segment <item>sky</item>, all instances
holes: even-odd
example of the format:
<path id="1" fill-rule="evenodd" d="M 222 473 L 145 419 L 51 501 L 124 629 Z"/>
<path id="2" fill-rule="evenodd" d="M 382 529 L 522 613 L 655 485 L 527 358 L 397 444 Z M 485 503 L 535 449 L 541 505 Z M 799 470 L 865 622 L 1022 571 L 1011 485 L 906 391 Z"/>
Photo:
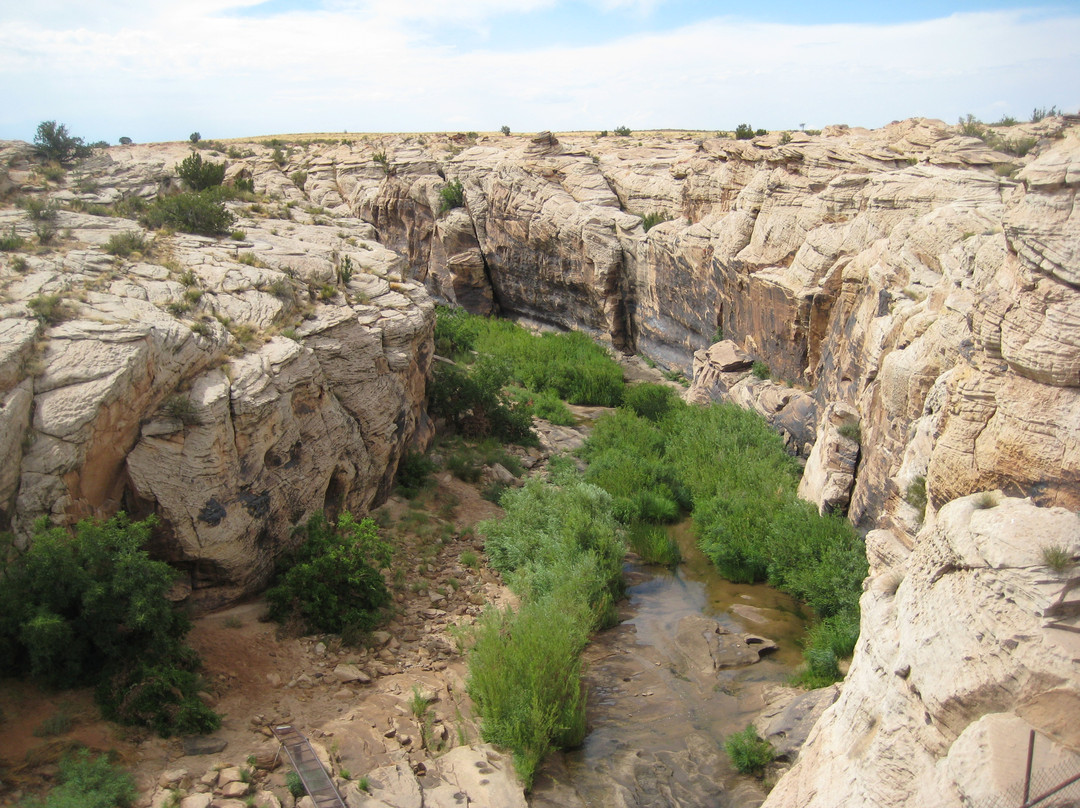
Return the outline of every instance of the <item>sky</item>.
<path id="1" fill-rule="evenodd" d="M 989 122 L 1007 115 L 1026 121 L 1035 107 L 1080 111 L 1080 0 L 1044 3 L 907 0 L 720 2 L 694 0 L 75 0 L 7 0 L 0 8 L 0 139 L 32 140 L 39 121 L 56 120 L 89 142 L 130 137 L 137 142 L 184 140 L 195 130 L 207 139 L 315 132 L 497 131 L 504 124 L 516 132 L 633 129 L 733 130 L 740 122 L 767 129 L 821 128 L 829 124 L 874 127 L 918 115 L 953 122 L 967 113 Z"/>

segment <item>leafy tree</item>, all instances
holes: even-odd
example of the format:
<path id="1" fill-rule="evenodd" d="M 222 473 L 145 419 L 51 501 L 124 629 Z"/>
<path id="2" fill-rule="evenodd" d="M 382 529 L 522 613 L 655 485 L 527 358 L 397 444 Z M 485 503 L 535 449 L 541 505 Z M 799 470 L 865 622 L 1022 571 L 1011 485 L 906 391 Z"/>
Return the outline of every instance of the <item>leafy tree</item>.
<path id="1" fill-rule="evenodd" d="M 184 159 L 177 168 L 177 174 L 193 191 L 200 191 L 222 185 L 224 178 L 226 167 L 224 163 L 216 163 L 209 161 L 204 162 L 199 152 L 193 152 L 190 156 Z"/>
<path id="2" fill-rule="evenodd" d="M 54 161 L 63 165 L 89 156 L 92 152 L 92 147 L 86 144 L 82 138 L 71 136 L 64 124 L 58 124 L 54 121 L 43 121 L 38 125 L 34 140 L 35 152 L 47 161 Z"/>
<path id="3" fill-rule="evenodd" d="M 119 137 L 119 143 L 122 145 L 132 145 L 133 142 L 131 138 L 126 136 Z"/>
<path id="4" fill-rule="evenodd" d="M 376 524 L 368 517 L 357 523 L 349 512 L 342 513 L 335 524 L 328 521 L 322 512 L 317 512 L 303 525 L 295 529 L 306 538 L 296 551 L 280 562 L 276 585 L 266 592 L 272 618 L 282 621 L 294 616 L 300 618 L 310 630 L 334 633 L 372 630 L 384 620 L 383 607 L 390 602 L 390 594 L 380 571 L 390 566 L 391 547 L 379 538 Z"/>
<path id="5" fill-rule="evenodd" d="M 189 135 L 189 141 L 193 144 L 198 143 L 201 139 L 201 135 L 197 130 Z"/>
<path id="6" fill-rule="evenodd" d="M 509 126 L 507 125 L 503 125 L 500 130 L 502 134 L 506 136 L 510 135 L 511 131 Z"/>
<path id="7" fill-rule="evenodd" d="M 754 138 L 754 130 L 749 124 L 744 123 L 737 125 L 735 132 L 735 138 L 741 140 Z"/>
<path id="8" fill-rule="evenodd" d="M 80 521 L 73 536 L 63 528 L 52 528 L 40 520 L 28 551 L 0 562 L 0 673 L 27 676 L 59 688 L 98 683 L 98 700 L 109 718 L 152 726 L 164 735 L 174 732 L 205 731 L 216 727 L 220 721 L 198 698 L 198 656 L 181 641 L 191 625 L 165 596 L 176 575 L 166 563 L 151 560 L 144 549 L 155 521 L 131 522 L 123 513 L 106 521 Z M 132 692 L 145 688 L 147 675 L 154 670 L 170 682 L 137 713 L 129 709 Z"/>

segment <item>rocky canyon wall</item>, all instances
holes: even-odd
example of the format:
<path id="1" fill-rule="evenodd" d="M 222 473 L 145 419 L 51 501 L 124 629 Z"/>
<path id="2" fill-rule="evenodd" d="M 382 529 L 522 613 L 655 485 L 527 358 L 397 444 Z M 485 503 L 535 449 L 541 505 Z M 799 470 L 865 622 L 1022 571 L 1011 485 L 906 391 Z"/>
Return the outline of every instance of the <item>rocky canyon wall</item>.
<path id="1" fill-rule="evenodd" d="M 844 509 L 866 533 L 871 572 L 863 602 L 863 635 L 841 698 L 825 714 L 800 759 L 770 797 L 769 805 L 972 805 L 1008 740 L 1034 726 L 1055 760 L 1080 746 L 1058 715 L 1080 699 L 1072 573 L 1047 567 L 1044 548 L 1080 555 L 1080 293 L 1080 225 L 1074 202 L 1080 179 L 1080 126 L 1069 118 L 1000 129 L 1001 138 L 1034 145 L 1022 158 L 992 148 L 937 120 L 909 120 L 872 131 L 833 126 L 816 136 L 793 131 L 742 141 L 691 134 L 490 136 L 402 135 L 223 145 L 206 156 L 253 180 L 261 199 L 231 202 L 241 238 L 159 237 L 149 258 L 116 260 L 101 249 L 108 236 L 136 224 L 92 215 L 94 204 L 159 193 L 188 149 L 178 144 L 114 147 L 52 187 L 35 178 L 22 145 L 7 145 L 7 185 L 84 208 L 58 214 L 69 235 L 53 251 L 3 257 L 0 503 L 5 521 L 23 533 L 40 513 L 64 519 L 121 508 L 162 516 L 162 552 L 188 568 L 196 593 L 255 587 L 295 520 L 324 505 L 362 510 L 384 494 L 404 446 L 426 440 L 422 385 L 431 357 L 432 295 L 484 314 L 496 311 L 551 326 L 578 328 L 693 377 L 693 400 L 730 399 L 765 414 L 808 461 L 803 491 L 825 509 Z M 72 313 L 64 322 L 43 325 L 25 305 L 34 296 L 62 292 Z M 11 206 L 0 211 L 0 227 L 32 236 L 26 215 Z M 445 210 L 442 190 L 460 181 L 464 205 Z M 182 418 L 165 401 L 179 392 L 187 403 Z"/>

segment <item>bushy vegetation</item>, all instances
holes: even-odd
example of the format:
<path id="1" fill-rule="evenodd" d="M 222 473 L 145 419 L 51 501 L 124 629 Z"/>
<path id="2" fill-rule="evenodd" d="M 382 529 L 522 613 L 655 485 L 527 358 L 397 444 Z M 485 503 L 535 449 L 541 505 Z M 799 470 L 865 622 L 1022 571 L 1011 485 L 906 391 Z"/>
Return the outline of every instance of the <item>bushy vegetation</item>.
<path id="1" fill-rule="evenodd" d="M 440 199 L 439 214 L 445 213 L 451 209 L 464 206 L 465 202 L 463 185 L 460 180 L 455 179 L 450 181 L 440 189 L 439 194 Z"/>
<path id="2" fill-rule="evenodd" d="M 92 152 L 92 147 L 86 144 L 82 138 L 71 136 L 64 124 L 58 124 L 54 121 L 43 121 L 38 125 L 34 139 L 34 145 L 35 153 L 46 161 L 51 161 L 63 165 L 89 156 Z"/>
<path id="3" fill-rule="evenodd" d="M 169 228 L 183 232 L 212 236 L 228 235 L 235 218 L 225 207 L 225 195 L 220 187 L 202 190 L 158 197 L 140 216 L 140 222 L 149 229 Z"/>
<path id="4" fill-rule="evenodd" d="M 644 230 L 647 232 L 657 225 L 668 220 L 668 217 L 664 211 L 654 211 L 646 214 L 642 217 L 642 222 Z"/>
<path id="5" fill-rule="evenodd" d="M 385 608 L 390 601 L 390 594 L 380 571 L 390 566 L 392 548 L 379 537 L 377 526 L 369 517 L 358 522 L 347 512 L 342 513 L 335 524 L 327 520 L 321 511 L 295 530 L 304 539 L 297 549 L 280 560 L 275 584 L 266 594 L 271 617 L 276 620 L 299 619 L 308 630 L 350 635 L 360 635 L 378 626 L 386 617 Z"/>
<path id="6" fill-rule="evenodd" d="M 94 758 L 85 748 L 63 758 L 60 763 L 58 777 L 59 785 L 53 788 L 44 802 L 31 800 L 26 803 L 27 808 L 128 808 L 135 800 L 137 792 L 133 778 L 128 772 L 113 765 L 105 754 Z"/>
<path id="7" fill-rule="evenodd" d="M 613 132 L 617 136 L 629 137 L 632 133 L 632 130 L 630 128 L 623 125 L 614 128 Z"/>
<path id="8" fill-rule="evenodd" d="M 478 317 L 457 309 L 440 309 L 435 331 L 436 349 L 440 354 L 467 360 L 472 351 L 483 357 L 491 357 L 508 365 L 507 374 L 525 388 L 536 393 L 551 390 L 560 398 L 572 404 L 603 406 L 616 406 L 621 402 L 624 389 L 622 370 L 604 349 L 580 332 L 532 334 L 516 324 L 503 320 Z"/>
<path id="9" fill-rule="evenodd" d="M 433 380 L 428 390 L 428 411 L 434 416 L 444 418 L 460 434 L 473 438 L 492 436 L 509 443 L 533 444 L 538 440 L 531 427 L 531 414 L 527 407 L 516 405 L 503 393 L 503 388 L 510 381 L 508 365 L 491 360 L 481 360 L 470 367 L 464 366 L 439 364 L 435 367 Z"/>
<path id="10" fill-rule="evenodd" d="M 774 750 L 770 743 L 759 736 L 752 724 L 748 724 L 743 730 L 729 735 L 724 744 L 724 748 L 733 764 L 739 772 L 759 776 L 763 774 L 765 767 L 774 759 Z"/>
<path id="11" fill-rule="evenodd" d="M 119 257 L 127 257 L 134 253 L 147 253 L 149 245 L 141 232 L 133 230 L 128 230 L 121 233 L 112 235 L 106 242 L 104 246 L 105 251 L 112 255 Z"/>
<path id="12" fill-rule="evenodd" d="M 808 637 L 806 660 L 814 682 L 839 679 L 838 660 L 851 655 L 858 635 L 858 600 L 867 568 L 864 548 L 848 521 L 839 516 L 819 517 L 815 507 L 795 496 L 801 469 L 785 450 L 781 438 L 757 415 L 729 404 L 695 408 L 647 387 L 639 393 L 628 390 L 629 405 L 599 420 L 581 454 L 589 463 L 585 478 L 611 493 L 614 513 L 645 546 L 657 537 L 643 526 L 672 520 L 691 508 L 701 548 L 726 578 L 738 582 L 767 581 L 807 603 L 823 622 Z"/>
<path id="13" fill-rule="evenodd" d="M 407 451 L 401 459 L 397 470 L 396 479 L 398 490 L 405 496 L 410 499 L 416 496 L 423 490 L 431 485 L 431 475 L 435 470 L 436 466 L 434 462 L 422 452 Z"/>
<path id="14" fill-rule="evenodd" d="M 225 163 L 216 163 L 209 161 L 203 161 L 201 154 L 193 152 L 177 166 L 177 173 L 181 180 L 193 191 L 200 191 L 214 187 L 221 186 L 224 180 L 226 168 Z"/>
<path id="15" fill-rule="evenodd" d="M 507 491 L 501 500 L 507 516 L 498 522 L 484 522 L 478 527 L 487 537 L 485 548 L 492 566 L 506 575 L 512 587 L 523 597 L 520 610 L 489 610 L 474 627 L 469 662 L 469 691 L 481 716 L 484 740 L 511 748 L 518 774 L 529 788 L 539 762 L 554 748 L 574 748 L 585 736 L 585 695 L 581 679 L 581 653 L 592 631 L 614 621 L 614 602 L 623 592 L 621 565 L 625 549 L 610 510 L 610 498 L 603 490 L 583 482 L 570 468 L 556 464 L 552 484 L 533 479 L 521 489 Z"/>
<path id="16" fill-rule="evenodd" d="M 80 521 L 74 535 L 39 521 L 27 552 L 3 560 L 0 570 L 0 674 L 25 676 L 58 688 L 97 684 L 96 697 L 106 717 L 122 722 L 151 727 L 163 735 L 205 732 L 217 728 L 221 720 L 199 699 L 198 656 L 182 642 L 190 625 L 165 596 L 176 575 L 166 564 L 150 560 L 145 549 L 154 521 L 132 522 L 123 513 L 106 521 Z"/>

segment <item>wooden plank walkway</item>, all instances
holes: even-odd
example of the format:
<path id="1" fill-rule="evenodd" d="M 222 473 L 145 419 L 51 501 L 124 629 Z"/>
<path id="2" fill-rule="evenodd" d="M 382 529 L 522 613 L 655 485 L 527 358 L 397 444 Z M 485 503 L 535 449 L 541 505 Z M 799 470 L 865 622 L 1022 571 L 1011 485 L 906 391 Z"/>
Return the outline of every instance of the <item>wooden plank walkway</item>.
<path id="1" fill-rule="evenodd" d="M 325 768 L 312 748 L 306 737 L 292 726 L 286 725 L 271 726 L 271 730 L 284 749 L 294 769 L 318 808 L 346 808 L 345 803 Z"/>

